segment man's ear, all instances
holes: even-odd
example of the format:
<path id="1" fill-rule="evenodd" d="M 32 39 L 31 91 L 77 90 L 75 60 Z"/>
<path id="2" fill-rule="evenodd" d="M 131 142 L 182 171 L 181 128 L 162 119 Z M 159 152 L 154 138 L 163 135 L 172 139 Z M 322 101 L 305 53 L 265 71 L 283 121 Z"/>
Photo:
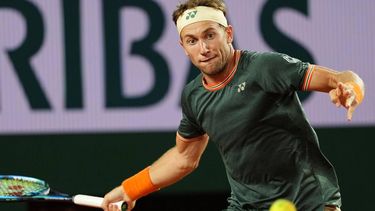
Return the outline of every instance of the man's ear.
<path id="1" fill-rule="evenodd" d="M 227 37 L 227 39 L 228 43 L 232 43 L 233 41 L 233 27 L 230 25 L 228 25 L 225 30 Z"/>

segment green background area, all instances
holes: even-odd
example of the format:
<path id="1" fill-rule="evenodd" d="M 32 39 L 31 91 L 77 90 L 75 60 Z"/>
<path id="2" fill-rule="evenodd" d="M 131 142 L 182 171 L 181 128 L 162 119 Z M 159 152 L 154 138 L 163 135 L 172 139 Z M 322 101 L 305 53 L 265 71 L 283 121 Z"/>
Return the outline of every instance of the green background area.
<path id="1" fill-rule="evenodd" d="M 81 193 L 96 195 L 102 195 L 114 187 L 120 184 L 123 179 L 137 172 L 150 164 L 174 144 L 175 132 L 168 133 L 122 133 L 88 134 L 30 135 L 0 136 L 1 150 L 0 170 L 1 174 L 12 174 L 32 176 L 48 181 L 54 189 L 71 194 Z M 373 152 L 374 146 L 375 128 L 371 127 L 361 128 L 326 128 L 317 130 L 322 150 L 336 168 L 342 190 L 344 210 L 372 210 L 371 204 L 374 186 L 372 180 L 375 176 L 372 162 L 375 156 Z M 198 169 L 190 175 L 178 183 L 155 194 L 164 196 L 180 194 L 213 193 L 229 194 L 229 188 L 221 159 L 213 144 L 209 144 Z M 0 204 L 0 211 L 21 211 L 26 210 L 26 204 L 19 204 Z"/>

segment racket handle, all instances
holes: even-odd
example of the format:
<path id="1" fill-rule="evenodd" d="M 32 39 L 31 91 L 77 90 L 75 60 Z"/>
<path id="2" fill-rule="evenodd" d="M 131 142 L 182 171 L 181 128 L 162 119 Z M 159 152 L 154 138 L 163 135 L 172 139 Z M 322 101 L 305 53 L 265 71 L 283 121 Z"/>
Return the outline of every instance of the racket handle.
<path id="1" fill-rule="evenodd" d="M 79 205 L 86 206 L 90 207 L 101 208 L 102 202 L 103 202 L 103 198 L 101 197 L 91 196 L 87 195 L 80 194 L 73 196 L 73 203 Z M 119 202 L 113 203 L 118 206 L 122 211 L 126 211 L 127 207 L 128 207 L 126 202 L 121 201 Z"/>

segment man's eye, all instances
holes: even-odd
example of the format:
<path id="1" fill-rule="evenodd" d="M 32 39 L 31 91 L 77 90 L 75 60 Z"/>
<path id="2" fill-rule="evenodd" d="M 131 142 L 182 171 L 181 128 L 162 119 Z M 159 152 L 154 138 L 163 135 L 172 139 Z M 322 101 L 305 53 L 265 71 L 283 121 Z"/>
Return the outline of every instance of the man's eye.
<path id="1" fill-rule="evenodd" d="M 208 39 L 212 39 L 216 36 L 215 35 L 214 33 L 211 33 L 207 34 L 207 36 Z"/>
<path id="2" fill-rule="evenodd" d="M 186 43 L 190 45 L 192 45 L 196 43 L 196 40 L 194 39 L 190 39 L 186 40 Z"/>

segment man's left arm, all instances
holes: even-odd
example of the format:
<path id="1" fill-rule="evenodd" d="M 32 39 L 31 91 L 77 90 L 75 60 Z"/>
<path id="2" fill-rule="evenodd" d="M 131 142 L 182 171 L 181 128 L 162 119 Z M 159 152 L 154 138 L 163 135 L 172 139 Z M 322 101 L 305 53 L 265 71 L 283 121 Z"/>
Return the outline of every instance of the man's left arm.
<path id="1" fill-rule="evenodd" d="M 363 81 L 357 74 L 352 71 L 345 71 L 339 72 L 326 67 L 321 66 L 317 65 L 309 65 L 308 71 L 306 73 L 305 79 L 306 83 L 304 85 L 308 84 L 309 85 L 304 87 L 304 90 L 309 91 L 319 91 L 329 93 L 332 102 L 338 107 L 343 106 L 348 110 L 347 115 L 347 119 L 351 121 L 353 113 L 356 108 L 363 100 L 365 93 L 365 87 Z"/>

